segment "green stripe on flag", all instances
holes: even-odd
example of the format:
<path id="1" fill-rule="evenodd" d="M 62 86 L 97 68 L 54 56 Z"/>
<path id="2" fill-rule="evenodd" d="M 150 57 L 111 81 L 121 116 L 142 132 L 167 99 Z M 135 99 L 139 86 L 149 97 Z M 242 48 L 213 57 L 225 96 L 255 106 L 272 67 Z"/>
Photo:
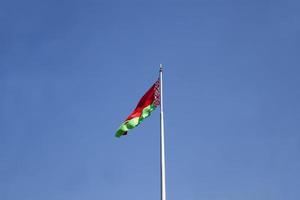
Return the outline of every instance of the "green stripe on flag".
<path id="1" fill-rule="evenodd" d="M 126 132 L 130 129 L 132 129 L 140 124 L 145 118 L 149 117 L 152 111 L 155 110 L 156 107 L 153 102 L 152 104 L 144 108 L 140 116 L 138 117 L 133 118 L 130 120 L 126 121 L 120 126 L 115 135 L 115 136 L 119 138 L 120 137 Z"/>

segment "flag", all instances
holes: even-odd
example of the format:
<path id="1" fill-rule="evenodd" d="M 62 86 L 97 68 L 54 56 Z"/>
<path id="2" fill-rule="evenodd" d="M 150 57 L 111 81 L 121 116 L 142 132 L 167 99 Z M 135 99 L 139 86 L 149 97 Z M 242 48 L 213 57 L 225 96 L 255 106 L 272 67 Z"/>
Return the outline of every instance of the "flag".
<path id="1" fill-rule="evenodd" d="M 158 79 L 144 95 L 140 100 L 135 109 L 126 119 L 121 125 L 117 131 L 115 135 L 117 137 L 121 137 L 122 135 L 126 135 L 129 129 L 132 129 L 140 124 L 143 120 L 149 116 L 150 116 L 151 112 L 160 104 L 160 83 Z"/>

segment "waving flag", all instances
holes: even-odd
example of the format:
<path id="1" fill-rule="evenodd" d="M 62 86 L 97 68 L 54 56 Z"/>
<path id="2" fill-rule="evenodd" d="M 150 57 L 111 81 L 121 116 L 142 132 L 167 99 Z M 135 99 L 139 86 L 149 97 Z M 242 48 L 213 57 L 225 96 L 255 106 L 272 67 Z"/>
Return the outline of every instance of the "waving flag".
<path id="1" fill-rule="evenodd" d="M 158 79 L 144 95 L 140 100 L 135 109 L 134 110 L 121 125 L 117 131 L 115 135 L 117 137 L 121 137 L 122 135 L 126 135 L 129 129 L 132 129 L 140 124 L 143 120 L 149 116 L 150 116 L 151 112 L 160 104 L 160 83 Z"/>

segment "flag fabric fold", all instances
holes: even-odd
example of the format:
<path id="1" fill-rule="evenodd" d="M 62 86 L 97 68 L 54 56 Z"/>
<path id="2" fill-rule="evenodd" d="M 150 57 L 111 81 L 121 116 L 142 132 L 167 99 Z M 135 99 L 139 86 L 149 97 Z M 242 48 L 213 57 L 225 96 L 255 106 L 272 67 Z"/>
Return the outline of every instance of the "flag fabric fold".
<path id="1" fill-rule="evenodd" d="M 115 135 L 115 136 L 119 138 L 120 137 L 127 134 L 128 130 L 129 130 L 139 125 L 143 120 L 149 116 L 150 116 L 151 112 L 155 110 L 155 109 L 160 103 L 160 83 L 158 79 L 144 95 L 140 100 L 133 112 L 131 113 L 121 125 L 117 131 Z"/>

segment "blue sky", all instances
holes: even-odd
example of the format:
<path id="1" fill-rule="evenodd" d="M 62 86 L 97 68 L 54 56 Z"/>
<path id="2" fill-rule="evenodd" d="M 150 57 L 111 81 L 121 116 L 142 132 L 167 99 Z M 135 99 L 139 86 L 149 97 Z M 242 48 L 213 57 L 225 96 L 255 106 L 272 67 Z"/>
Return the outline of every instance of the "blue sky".
<path id="1" fill-rule="evenodd" d="M 132 110 L 141 96 L 157 78 L 160 63 L 166 64 L 164 73 L 167 179 L 167 197 L 171 200 L 267 200 L 298 200 L 300 196 L 300 89 L 299 69 L 300 63 L 300 2 L 291 0 L 281 0 L 223 1 L 219 0 L 141 1 L 99 1 L 95 0 L 35 1 L 10 0 L 0 2 L 0 200 L 80 200 L 107 199 L 151 200 L 160 198 L 159 173 L 159 112 L 155 111 L 142 125 L 131 131 L 127 137 L 116 139 L 113 134 L 121 123 Z"/>

